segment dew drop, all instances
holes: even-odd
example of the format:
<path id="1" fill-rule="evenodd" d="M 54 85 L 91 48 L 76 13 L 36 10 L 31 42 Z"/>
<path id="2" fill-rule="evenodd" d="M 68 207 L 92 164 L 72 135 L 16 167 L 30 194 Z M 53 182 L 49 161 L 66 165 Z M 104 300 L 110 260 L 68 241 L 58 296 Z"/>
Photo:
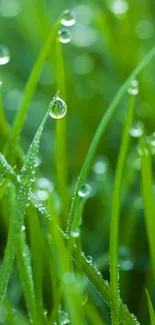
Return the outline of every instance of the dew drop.
<path id="1" fill-rule="evenodd" d="M 92 263 L 93 259 L 89 254 L 86 258 L 86 260 L 88 263 Z"/>
<path id="2" fill-rule="evenodd" d="M 95 162 L 93 166 L 93 172 L 98 175 L 100 175 L 106 172 L 108 167 L 108 162 L 106 158 L 104 157 L 99 157 Z"/>
<path id="3" fill-rule="evenodd" d="M 131 136 L 136 138 L 140 137 L 143 133 L 144 129 L 143 127 L 143 123 L 142 122 L 138 122 L 136 120 L 130 130 L 130 134 Z"/>
<path id="4" fill-rule="evenodd" d="M 58 31 L 58 37 L 60 42 L 65 44 L 70 42 L 71 40 L 71 32 L 69 30 L 65 29 L 62 29 Z"/>
<path id="5" fill-rule="evenodd" d="M 128 11 L 129 6 L 127 1 L 125 0 L 115 0 L 110 7 L 111 12 L 117 16 L 120 16 L 124 14 Z"/>
<path id="6" fill-rule="evenodd" d="M 60 318 L 61 325 L 67 324 L 71 322 L 70 321 L 68 317 L 68 314 L 66 312 L 59 310 Z"/>
<path id="7" fill-rule="evenodd" d="M 78 238 L 80 236 L 80 232 L 79 228 L 75 228 L 77 229 L 73 229 L 71 232 L 71 236 L 74 238 Z"/>
<path id="8" fill-rule="evenodd" d="M 22 224 L 21 231 L 25 231 L 26 227 L 23 225 Z"/>
<path id="9" fill-rule="evenodd" d="M 66 115 L 67 111 L 67 107 L 66 103 L 62 99 L 57 96 L 56 97 L 55 99 L 51 101 L 50 105 L 51 109 L 49 113 L 50 116 L 55 119 L 60 119 Z"/>
<path id="10" fill-rule="evenodd" d="M 130 83 L 130 85 L 128 89 L 128 92 L 129 94 L 134 96 L 138 94 L 139 90 L 139 84 L 137 80 L 132 80 Z"/>
<path id="11" fill-rule="evenodd" d="M 79 188 L 78 194 L 80 197 L 85 198 L 89 196 L 91 189 L 90 185 L 88 184 L 83 184 L 82 186 L 81 184 L 80 190 Z"/>
<path id="12" fill-rule="evenodd" d="M 10 54 L 8 48 L 4 45 L 1 44 L 0 47 L 0 65 L 4 65 L 8 63 L 10 60 Z"/>
<path id="13" fill-rule="evenodd" d="M 66 26 L 70 27 L 68 26 L 73 26 L 75 24 L 76 20 L 74 12 L 72 10 L 66 9 L 63 13 L 62 15 L 61 22 L 62 25 Z"/>
<path id="14" fill-rule="evenodd" d="M 49 192 L 47 190 L 39 189 L 35 192 L 35 194 L 37 199 L 41 201 L 46 201 L 49 197 Z"/>

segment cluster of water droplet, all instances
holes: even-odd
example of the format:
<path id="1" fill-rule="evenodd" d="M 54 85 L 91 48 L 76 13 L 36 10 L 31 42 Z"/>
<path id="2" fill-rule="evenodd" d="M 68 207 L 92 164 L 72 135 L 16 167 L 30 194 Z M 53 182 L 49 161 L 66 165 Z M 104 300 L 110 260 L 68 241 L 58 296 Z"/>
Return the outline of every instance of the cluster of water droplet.
<path id="1" fill-rule="evenodd" d="M 62 25 L 66 27 L 69 27 L 74 25 L 76 21 L 75 15 L 73 11 L 68 9 L 66 9 L 63 13 L 60 20 Z M 60 42 L 66 44 L 64 43 L 69 43 L 71 40 L 71 33 L 68 29 L 64 28 L 58 31 L 58 38 Z"/>

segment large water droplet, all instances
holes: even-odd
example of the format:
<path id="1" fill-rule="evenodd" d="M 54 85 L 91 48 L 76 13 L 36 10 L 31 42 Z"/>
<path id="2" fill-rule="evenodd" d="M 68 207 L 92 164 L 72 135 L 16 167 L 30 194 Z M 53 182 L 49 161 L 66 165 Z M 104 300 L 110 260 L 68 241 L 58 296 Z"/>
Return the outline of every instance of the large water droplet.
<path id="1" fill-rule="evenodd" d="M 81 185 L 81 186 L 78 192 L 78 194 L 79 196 L 85 198 L 89 196 L 91 189 L 90 185 L 88 184 L 85 184 Z"/>
<path id="2" fill-rule="evenodd" d="M 72 10 L 66 9 L 62 15 L 61 22 L 62 25 L 67 26 L 73 26 L 75 24 L 76 20 L 74 12 Z"/>
<path id="3" fill-rule="evenodd" d="M 113 13 L 114 14 L 117 16 L 121 16 L 125 14 L 128 10 L 129 6 L 127 1 L 125 0 L 115 0 L 110 7 L 110 9 Z"/>
<path id="4" fill-rule="evenodd" d="M 8 63 L 10 60 L 10 54 L 8 48 L 4 45 L 1 44 L 0 47 L 0 65 L 4 65 Z"/>
<path id="5" fill-rule="evenodd" d="M 138 121 L 135 121 L 133 124 L 133 125 L 130 130 L 130 134 L 132 137 L 136 137 L 136 138 L 141 136 L 142 135 L 144 131 L 144 127 L 142 122 Z"/>
<path id="6" fill-rule="evenodd" d="M 71 236 L 75 238 L 78 238 L 80 235 L 80 229 L 78 228 L 74 228 L 76 229 L 71 230 Z"/>
<path id="7" fill-rule="evenodd" d="M 21 231 L 25 231 L 26 229 L 27 228 L 23 225 L 22 224 Z"/>
<path id="8" fill-rule="evenodd" d="M 62 99 L 57 96 L 56 97 L 55 99 L 51 101 L 50 105 L 51 109 L 49 113 L 50 116 L 55 119 L 60 119 L 66 115 L 67 111 L 67 107 L 66 103 Z"/>
<path id="9" fill-rule="evenodd" d="M 69 30 L 65 29 L 62 29 L 58 31 L 58 37 L 60 42 L 65 44 L 70 42 L 71 40 L 71 32 Z"/>
<path id="10" fill-rule="evenodd" d="M 86 260 L 88 263 L 92 263 L 93 259 L 91 255 L 90 257 L 89 254 L 86 258 Z"/>
<path id="11" fill-rule="evenodd" d="M 139 90 L 139 84 L 137 80 L 132 80 L 130 83 L 130 85 L 128 89 L 128 92 L 129 94 L 134 96 L 138 94 Z"/>

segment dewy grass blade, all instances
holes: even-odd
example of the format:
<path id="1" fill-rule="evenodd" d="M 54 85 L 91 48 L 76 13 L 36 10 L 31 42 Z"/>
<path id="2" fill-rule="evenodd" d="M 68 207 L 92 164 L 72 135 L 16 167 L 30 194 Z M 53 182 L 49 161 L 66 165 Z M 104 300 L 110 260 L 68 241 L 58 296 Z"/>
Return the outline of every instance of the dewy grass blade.
<path id="1" fill-rule="evenodd" d="M 100 275 L 100 274 L 97 269 L 86 260 L 86 258 L 82 252 L 81 254 L 81 259 L 80 263 L 82 268 L 82 270 L 91 283 L 99 294 L 104 300 L 109 307 L 111 306 L 111 289 L 109 285 Z M 125 306 L 121 300 L 120 301 L 120 322 L 124 325 L 139 325 L 139 323 L 134 315 L 130 313 L 126 306 L 126 304 Z M 41 203 L 37 201 L 33 195 L 32 194 L 33 201 L 39 213 L 40 211 L 41 213 L 41 218 L 43 218 L 45 223 L 46 229 L 45 228 L 43 229 L 46 240 L 47 240 L 48 236 L 48 226 L 47 224 L 50 217 L 48 212 L 45 206 Z M 75 256 L 75 263 L 77 263 L 76 260 L 76 255 L 77 257 L 76 251 L 76 247 L 74 247 L 75 251 L 74 258 Z M 59 230 L 62 236 L 64 234 L 63 233 L 60 228 Z M 52 228 L 53 219 L 51 219 L 51 226 Z M 62 252 L 61 255 L 62 257 Z M 78 262 L 79 264 L 79 259 Z"/>
<path id="2" fill-rule="evenodd" d="M 149 146 L 145 143 L 145 139 L 142 138 L 141 143 L 141 169 L 142 189 L 144 205 L 145 211 L 144 209 L 145 216 L 147 233 L 148 237 L 150 251 L 152 266 L 154 280 L 155 282 L 155 242 L 154 244 L 155 236 L 155 218 L 154 220 L 155 212 L 155 202 L 153 188 L 152 164 L 151 159 L 151 155 Z"/>
<path id="3" fill-rule="evenodd" d="M 16 252 L 18 243 L 18 239 L 24 219 L 24 216 L 26 211 L 26 207 L 28 202 L 32 184 L 34 179 L 35 169 L 36 163 L 36 159 L 38 152 L 41 135 L 50 110 L 49 108 L 39 127 L 33 140 L 27 155 L 24 165 L 18 178 L 19 182 L 17 189 L 16 196 L 15 204 L 11 218 L 8 237 L 7 244 L 3 261 L 0 273 L 0 301 L 2 301 L 5 295 L 6 290 L 13 264 L 14 259 Z"/>
<path id="4" fill-rule="evenodd" d="M 148 302 L 149 311 L 150 315 L 151 325 L 155 325 L 155 314 L 151 299 L 147 290 L 146 289 L 146 293 Z"/>
<path id="5" fill-rule="evenodd" d="M 19 271 L 23 288 L 27 307 L 29 314 L 30 321 L 35 325 L 42 324 L 38 322 L 37 311 L 35 299 L 34 285 L 33 281 L 31 263 L 30 258 L 30 254 L 28 246 L 26 244 L 24 231 L 22 231 L 19 236 L 19 244 L 17 248 L 17 258 Z"/>
<path id="6" fill-rule="evenodd" d="M 67 180 L 67 150 L 66 139 L 67 137 L 66 132 L 67 134 L 66 128 L 67 118 L 65 115 L 62 119 L 58 119 L 56 122 L 56 162 L 57 182 L 58 192 L 61 198 L 62 202 L 63 216 L 64 224 L 66 225 L 69 207 L 68 208 L 69 203 Z M 57 87 L 60 91 L 60 95 L 64 101 L 66 100 L 65 81 L 64 63 L 61 45 L 61 44 L 58 38 L 56 41 L 56 71 L 57 83 Z"/>
<path id="7" fill-rule="evenodd" d="M 93 139 L 81 170 L 80 175 L 77 182 L 72 203 L 69 217 L 68 232 L 70 233 L 74 217 L 76 213 L 77 204 L 78 196 L 78 192 L 80 188 L 80 186 L 84 183 L 90 168 L 92 160 L 101 137 L 106 129 L 114 114 L 117 108 L 117 107 L 127 90 L 130 82 L 145 68 L 154 57 L 155 55 L 155 48 L 154 46 L 143 59 L 133 72 L 131 74 L 129 77 L 124 83 L 114 98 L 102 119 L 95 134 Z"/>
<path id="8" fill-rule="evenodd" d="M 123 174 L 124 169 L 125 165 L 126 156 L 128 148 L 130 135 L 129 136 L 129 131 L 131 127 L 133 114 L 134 96 L 130 94 L 129 98 L 129 102 L 127 114 L 124 128 L 122 140 L 116 170 L 114 186 L 112 202 L 112 210 L 110 230 L 110 277 L 111 283 L 112 299 L 111 304 L 112 320 L 112 324 L 115 325 L 119 324 L 119 296 L 118 279 L 119 275 L 118 264 L 118 241 L 119 225 L 120 203 L 120 192 Z"/>
<path id="9" fill-rule="evenodd" d="M 6 157 L 11 161 L 13 156 L 16 151 L 15 149 L 25 120 L 29 105 L 32 98 L 34 94 L 37 84 L 40 73 L 45 60 L 50 53 L 51 49 L 51 46 L 58 28 L 59 24 L 59 21 L 54 27 L 50 33 L 44 45 L 34 66 L 31 73 L 27 83 L 23 97 L 19 107 L 17 115 L 15 119 L 15 121 L 11 131 L 10 130 L 10 135 L 4 151 Z"/>

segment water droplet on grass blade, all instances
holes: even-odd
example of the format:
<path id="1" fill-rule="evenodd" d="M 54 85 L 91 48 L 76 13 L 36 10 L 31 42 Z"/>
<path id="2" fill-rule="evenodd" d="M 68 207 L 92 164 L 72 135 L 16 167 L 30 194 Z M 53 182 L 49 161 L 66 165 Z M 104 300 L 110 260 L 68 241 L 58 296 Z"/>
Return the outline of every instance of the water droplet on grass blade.
<path id="1" fill-rule="evenodd" d="M 72 237 L 77 238 L 80 236 L 80 232 L 79 228 L 78 228 L 71 230 L 71 235 Z"/>
<path id="2" fill-rule="evenodd" d="M 89 254 L 86 258 L 86 260 L 88 263 L 92 263 L 93 259 L 91 255 L 90 257 Z"/>
<path id="3" fill-rule="evenodd" d="M 67 111 L 67 107 L 66 103 L 62 99 L 57 96 L 51 101 L 50 105 L 51 109 L 49 113 L 50 116 L 55 119 L 60 119 L 66 115 Z"/>
<path id="4" fill-rule="evenodd" d="M 128 92 L 129 94 L 134 96 L 138 94 L 139 90 L 139 84 L 137 80 L 132 80 L 130 83 L 130 85 L 128 89 Z"/>
<path id="5" fill-rule="evenodd" d="M 26 227 L 23 225 L 22 224 L 21 231 L 25 231 Z"/>
<path id="6" fill-rule="evenodd" d="M 75 24 L 76 20 L 74 12 L 71 10 L 67 9 L 63 12 L 61 20 L 61 24 L 65 26 L 73 26 Z"/>
<path id="7" fill-rule="evenodd" d="M 68 317 L 68 314 L 66 312 L 59 310 L 60 317 L 60 321 L 61 325 L 67 324 L 71 322 L 70 321 Z"/>
<path id="8" fill-rule="evenodd" d="M 141 136 L 143 134 L 144 130 L 143 123 L 138 121 L 138 123 L 136 120 L 133 124 L 133 125 L 130 130 L 130 134 L 131 136 L 136 138 Z"/>
<path id="9" fill-rule="evenodd" d="M 89 196 L 91 189 L 90 185 L 88 184 L 85 184 L 81 185 L 81 186 L 78 192 L 78 194 L 79 196 L 85 198 Z"/>
<path id="10" fill-rule="evenodd" d="M 70 31 L 66 29 L 61 29 L 63 30 L 59 30 L 58 33 L 58 37 L 60 42 L 65 44 L 70 42 L 71 40 L 71 32 Z"/>
<path id="11" fill-rule="evenodd" d="M 10 54 L 8 48 L 4 45 L 1 44 L 0 47 L 0 65 L 4 65 L 8 63 L 10 60 Z"/>

